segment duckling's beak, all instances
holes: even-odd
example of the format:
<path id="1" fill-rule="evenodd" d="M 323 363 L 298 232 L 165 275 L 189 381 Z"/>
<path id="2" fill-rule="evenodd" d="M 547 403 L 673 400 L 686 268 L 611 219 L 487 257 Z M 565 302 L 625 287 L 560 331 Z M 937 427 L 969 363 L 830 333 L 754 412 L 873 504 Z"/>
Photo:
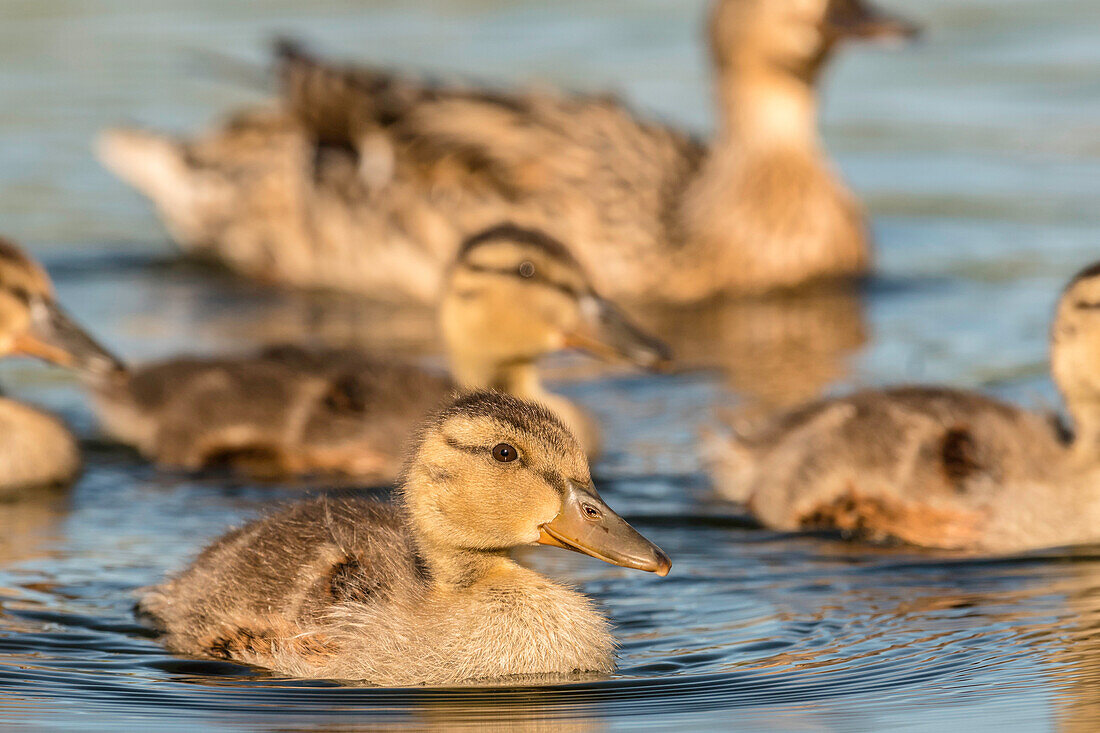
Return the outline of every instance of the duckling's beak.
<path id="1" fill-rule="evenodd" d="M 920 26 L 905 19 L 890 14 L 863 0 L 835 0 L 830 5 L 826 18 L 827 31 L 837 38 L 849 38 L 881 40 L 904 40 L 916 37 L 920 32 Z"/>
<path id="2" fill-rule="evenodd" d="M 115 375 L 124 372 L 125 368 L 120 361 L 98 343 L 79 326 L 68 315 L 55 301 L 35 297 L 30 304 L 30 324 L 27 330 L 15 338 L 14 353 L 35 357 L 97 377 Z"/>
<path id="3" fill-rule="evenodd" d="M 587 294 L 581 298 L 581 324 L 572 332 L 567 334 L 566 345 L 573 348 L 579 348 L 596 356 L 610 360 L 625 359 L 644 369 L 661 370 L 668 368 L 672 359 L 672 352 L 666 344 L 637 327 L 611 302 L 595 294 Z"/>
<path id="4" fill-rule="evenodd" d="M 553 520 L 541 526 L 539 544 L 561 547 L 585 554 L 619 566 L 654 572 L 662 577 L 667 575 L 671 567 L 671 561 L 663 551 L 640 534 L 604 503 L 594 488 L 581 486 L 568 482 L 562 510 Z"/>

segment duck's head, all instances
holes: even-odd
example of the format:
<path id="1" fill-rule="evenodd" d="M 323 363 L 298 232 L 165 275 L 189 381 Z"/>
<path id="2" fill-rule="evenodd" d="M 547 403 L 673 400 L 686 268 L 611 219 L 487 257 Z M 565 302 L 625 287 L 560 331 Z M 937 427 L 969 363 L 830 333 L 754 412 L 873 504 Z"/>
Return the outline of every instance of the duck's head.
<path id="1" fill-rule="evenodd" d="M 539 231 L 506 224 L 489 229 L 468 239 L 462 246 L 445 282 L 440 314 L 443 335 L 456 368 L 468 363 L 484 366 L 530 362 L 547 353 L 575 346 L 602 357 L 624 359 L 646 369 L 663 367 L 672 357 L 666 345 L 633 325 L 615 305 L 595 292 L 582 267 L 562 243 Z"/>
<path id="2" fill-rule="evenodd" d="M 709 27 L 711 49 L 716 64 L 721 67 L 764 68 L 778 69 L 811 81 L 837 43 L 846 39 L 907 39 L 919 33 L 916 25 L 884 12 L 866 0 L 715 0 Z"/>
<path id="3" fill-rule="evenodd" d="M 95 376 L 105 376 L 121 372 L 123 368 L 119 361 L 76 324 L 56 302 L 51 281 L 45 271 L 12 243 L 0 237 L 0 355 L 23 355 L 35 357 Z"/>
<path id="4" fill-rule="evenodd" d="M 536 543 L 568 548 L 617 565 L 666 575 L 671 567 L 669 558 L 606 505 L 593 486 L 587 460 L 576 439 L 554 414 L 537 404 L 497 392 L 479 391 L 460 396 L 428 420 L 407 466 L 402 498 L 422 544 L 435 551 L 498 553 L 519 546 Z"/>
<path id="5" fill-rule="evenodd" d="M 1058 303 L 1051 334 L 1051 368 L 1054 379 L 1071 409 L 1076 405 L 1100 404 L 1100 261 L 1077 273 L 1065 288 Z"/>

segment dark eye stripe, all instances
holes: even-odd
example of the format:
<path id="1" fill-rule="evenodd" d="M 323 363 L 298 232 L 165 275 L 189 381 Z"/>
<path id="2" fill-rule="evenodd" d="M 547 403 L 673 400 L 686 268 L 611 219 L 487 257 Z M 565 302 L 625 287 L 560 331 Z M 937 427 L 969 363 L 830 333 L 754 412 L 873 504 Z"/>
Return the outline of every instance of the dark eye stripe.
<path id="1" fill-rule="evenodd" d="M 473 445 L 462 443 L 449 436 L 444 436 L 445 441 L 449 447 L 465 452 L 473 454 L 481 454 L 489 451 L 488 449 L 482 446 Z"/>
<path id="2" fill-rule="evenodd" d="M 475 455 L 490 455 L 495 458 L 494 451 L 499 445 L 495 443 L 493 447 L 487 447 L 483 445 L 476 445 L 463 443 L 449 436 L 444 435 L 444 439 L 447 445 L 456 450 Z M 519 453 L 515 448 L 511 448 L 515 453 L 515 457 L 505 462 L 510 462 L 518 460 L 522 463 Z"/>
<path id="3" fill-rule="evenodd" d="M 535 282 L 557 290 L 571 297 L 579 297 L 579 293 L 571 286 L 550 279 L 542 276 L 532 268 L 529 276 L 516 269 L 496 268 L 466 263 L 465 267 L 471 271 L 486 274 L 493 274 L 521 279 L 528 282 Z"/>
<path id="4" fill-rule="evenodd" d="M 1093 309 L 1100 309 L 1100 302 L 1079 301 L 1074 304 L 1075 308 L 1080 310 Z"/>
<path id="5" fill-rule="evenodd" d="M 25 304 L 29 304 L 31 300 L 31 295 L 29 291 L 23 287 L 19 286 L 6 286 L 0 283 L 0 287 L 7 291 L 22 303 Z"/>

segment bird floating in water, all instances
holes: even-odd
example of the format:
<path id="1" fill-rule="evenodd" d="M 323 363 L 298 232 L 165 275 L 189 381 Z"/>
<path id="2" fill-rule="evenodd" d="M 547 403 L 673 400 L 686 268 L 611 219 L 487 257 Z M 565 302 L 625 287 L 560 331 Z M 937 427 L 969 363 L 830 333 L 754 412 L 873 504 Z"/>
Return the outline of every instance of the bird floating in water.
<path id="1" fill-rule="evenodd" d="M 12 242 L 0 238 L 0 356 L 23 355 L 35 357 L 81 372 L 90 380 L 100 384 L 109 384 L 123 373 L 122 365 L 71 319 L 56 301 L 51 281 L 45 271 Z M 42 486 L 66 484 L 76 478 L 80 468 L 80 451 L 73 436 L 58 418 L 28 406 L 0 396 L 0 496 Z"/>
<path id="2" fill-rule="evenodd" d="M 407 472 L 394 505 L 353 498 L 322 498 L 296 504 L 228 533 L 205 549 L 186 571 L 148 592 L 138 604 L 139 614 L 163 631 L 166 645 L 174 652 L 253 664 L 296 677 L 359 680 L 379 685 L 446 684 L 489 679 L 558 676 L 578 672 L 608 673 L 614 666 L 614 642 L 607 620 L 586 596 L 516 564 L 508 555 L 513 548 L 536 543 L 571 549 L 617 565 L 667 575 L 670 559 L 607 506 L 593 487 L 585 453 L 556 415 L 533 403 L 489 391 L 460 396 L 423 423 L 419 441 L 409 449 Z"/>
<path id="3" fill-rule="evenodd" d="M 847 397 L 824 400 L 775 416 L 737 434 L 711 440 L 708 452 L 718 494 L 744 503 L 763 524 L 780 530 L 837 529 L 856 537 L 904 542 L 922 546 L 984 552 L 1004 552 L 1100 541 L 1100 350 L 1100 262 L 1079 273 L 1060 295 L 1051 336 L 1051 370 L 1072 419 L 1072 431 L 1046 414 L 1030 412 L 977 393 L 941 387 L 909 386 L 859 392 Z"/>
<path id="4" fill-rule="evenodd" d="M 584 270 L 562 243 L 537 231 L 501 224 L 466 240 L 448 274 L 438 311 L 454 379 L 433 371 L 351 350 L 275 346 L 253 355 L 218 358 L 180 358 L 133 369 L 128 380 L 105 381 L 93 393 L 106 430 L 162 465 L 193 470 L 227 462 L 252 474 L 272 478 L 308 475 L 339 475 L 373 483 L 395 480 L 404 462 L 402 450 L 411 431 L 429 411 L 459 388 L 495 388 L 549 406 L 577 436 L 591 458 L 600 452 L 598 425 L 576 404 L 543 388 L 536 366 L 538 357 L 571 346 L 647 368 L 659 368 L 671 358 L 665 345 L 636 328 L 612 303 L 595 292 Z"/>
<path id="5" fill-rule="evenodd" d="M 445 84 L 380 69 L 340 66 L 321 61 L 290 42 L 278 47 L 281 93 L 278 108 L 246 111 L 190 141 L 136 129 L 109 130 L 98 142 L 99 157 L 113 172 L 153 200 L 173 237 L 187 251 L 211 257 L 260 280 L 358 292 L 378 297 L 432 301 L 462 239 L 502 219 L 536 227 L 575 245 L 577 258 L 596 276 L 599 289 L 617 299 L 689 303 L 725 293 L 744 294 L 866 273 L 870 259 L 864 212 L 823 153 L 817 127 L 817 79 L 837 43 L 846 38 L 895 38 L 913 35 L 914 26 L 885 15 L 862 0 L 718 0 L 709 19 L 709 42 L 714 69 L 718 131 L 707 145 L 665 125 L 642 119 L 614 98 L 543 91 L 508 92 Z"/>

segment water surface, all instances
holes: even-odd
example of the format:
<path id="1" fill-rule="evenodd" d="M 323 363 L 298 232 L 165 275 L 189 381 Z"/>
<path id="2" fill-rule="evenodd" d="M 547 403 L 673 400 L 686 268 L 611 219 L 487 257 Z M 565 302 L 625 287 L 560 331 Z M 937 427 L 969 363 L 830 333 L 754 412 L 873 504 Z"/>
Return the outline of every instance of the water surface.
<path id="1" fill-rule="evenodd" d="M 622 643 L 619 673 L 607 680 L 578 680 L 545 687 L 391 690 L 288 680 L 232 664 L 182 659 L 166 654 L 130 616 L 135 590 L 174 569 L 227 526 L 301 494 L 302 489 L 160 473 L 101 441 L 76 386 L 63 374 L 21 361 L 4 365 L 0 377 L 8 392 L 61 411 L 87 442 L 87 471 L 71 490 L 34 494 L 0 507 L 0 724 L 85 730 L 125 724 L 157 729 L 332 729 L 437 723 L 495 729 L 571 730 L 681 727 L 940 730 L 964 717 L 973 730 L 1095 729 L 1100 721 L 1100 547 L 980 560 L 906 549 L 854 546 L 829 536 L 778 534 L 755 527 L 735 509 L 711 501 L 696 450 L 698 431 L 713 420 L 715 406 L 790 403 L 829 390 L 920 379 L 981 388 L 1039 407 L 1058 404 L 1046 373 L 1046 335 L 1051 306 L 1065 278 L 1100 255 L 1100 5 L 1090 0 L 931 0 L 904 8 L 927 25 L 923 43 L 901 51 L 854 49 L 833 66 L 824 89 L 825 138 L 839 165 L 873 212 L 880 271 L 862 294 L 832 293 L 698 310 L 674 335 L 692 371 L 662 378 L 593 370 L 578 358 L 551 363 L 563 391 L 588 405 L 604 421 L 609 452 L 596 471 L 605 497 L 673 556 L 674 572 L 665 580 L 553 550 L 531 551 L 524 559 L 546 573 L 576 583 L 608 609 Z M 343 297 L 282 294 L 173 262 L 171 249 L 147 204 L 97 167 L 89 151 L 95 130 L 121 120 L 180 130 L 195 129 L 226 109 L 263 98 L 247 71 L 262 64 L 266 39 L 289 30 L 333 53 L 504 82 L 539 80 L 584 89 L 616 89 L 643 110 L 703 133 L 710 129 L 705 68 L 696 39 L 700 2 L 633 1 L 427 0 L 289 2 L 7 0 L 0 9 L 0 215 L 4 232 L 28 244 L 56 275 L 61 299 L 120 353 L 137 360 L 184 351 L 216 352 L 283 338 L 373 345 L 436 361 L 431 313 L 400 311 Z M 681 313 L 647 316 L 667 328 Z"/>

